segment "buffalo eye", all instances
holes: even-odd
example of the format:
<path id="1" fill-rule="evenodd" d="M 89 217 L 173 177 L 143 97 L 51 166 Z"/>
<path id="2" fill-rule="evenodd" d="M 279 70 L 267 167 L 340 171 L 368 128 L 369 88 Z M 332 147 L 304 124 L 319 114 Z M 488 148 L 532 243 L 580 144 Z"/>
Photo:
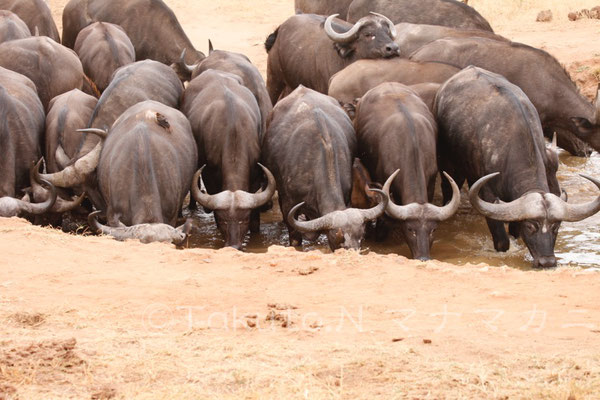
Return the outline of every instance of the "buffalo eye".
<path id="1" fill-rule="evenodd" d="M 525 222 L 524 225 L 527 233 L 531 235 L 537 232 L 538 228 L 536 224 L 529 222 Z"/>
<path id="2" fill-rule="evenodd" d="M 553 223 L 551 230 L 552 228 L 552 232 L 556 235 L 558 232 L 560 227 L 560 223 L 555 223 L 554 225 Z"/>
<path id="3" fill-rule="evenodd" d="M 411 236 L 416 237 L 416 231 L 413 229 L 409 228 L 408 230 Z"/>

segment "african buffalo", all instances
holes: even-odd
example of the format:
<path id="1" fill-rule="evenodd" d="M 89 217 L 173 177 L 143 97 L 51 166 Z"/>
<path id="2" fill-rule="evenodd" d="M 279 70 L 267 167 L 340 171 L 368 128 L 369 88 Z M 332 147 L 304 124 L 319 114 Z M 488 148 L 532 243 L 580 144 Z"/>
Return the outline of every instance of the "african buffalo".
<path id="1" fill-rule="evenodd" d="M 560 191 L 555 177 L 548 174 L 548 157 L 544 142 L 541 123 L 535 108 L 523 91 L 500 75 L 471 66 L 448 80 L 439 90 L 436 99 L 436 113 L 439 129 L 439 143 L 440 167 L 449 172 L 460 187 L 466 180 L 471 188 L 470 199 L 474 208 L 486 217 L 496 251 L 506 251 L 509 247 L 509 240 L 503 222 L 513 222 L 512 232 L 521 236 L 529 249 L 536 267 L 546 268 L 555 266 L 554 246 L 561 221 L 579 221 L 600 210 L 600 198 L 588 204 L 572 205 L 559 198 Z M 448 183 L 443 183 L 444 198 L 449 196 Z M 600 182 L 591 179 L 599 188 Z M 480 190 L 484 200 L 478 198 Z"/>
<path id="2" fill-rule="evenodd" d="M 78 149 L 82 134 L 76 130 L 86 126 L 96 103 L 97 99 L 77 89 L 73 89 L 52 99 L 50 103 L 45 125 L 45 149 L 44 153 L 46 172 L 55 173 L 65 168 L 76 154 Z M 40 184 L 43 180 L 39 175 L 40 162 L 30 170 L 30 178 L 32 197 L 37 202 L 45 201 L 51 194 Z M 83 193 L 76 200 L 68 199 L 69 194 L 63 190 L 58 190 L 58 195 L 54 204 L 49 211 L 60 214 L 71 210 L 77 207 L 83 199 Z M 60 223 L 60 217 L 52 217 L 45 222 Z"/>
<path id="3" fill-rule="evenodd" d="M 353 0 L 295 0 L 294 5 L 296 13 L 327 15 L 338 14 L 340 15 L 340 19 L 346 19 L 348 9 Z"/>
<path id="4" fill-rule="evenodd" d="M 350 103 L 355 99 L 363 96 L 366 92 L 384 82 L 396 82 L 408 85 L 413 85 L 421 83 L 442 83 L 461 70 L 449 64 L 434 62 L 417 62 L 402 58 L 396 58 L 389 60 L 362 60 L 356 61 L 334 75 L 330 79 L 328 94 L 343 103 Z"/>
<path id="5" fill-rule="evenodd" d="M 46 116 L 45 131 L 45 147 L 44 156 L 47 173 L 55 173 L 68 166 L 77 153 L 82 134 L 76 130 L 86 127 L 93 110 L 98 100 L 94 97 L 86 94 L 76 88 L 52 99 L 49 105 L 49 110 Z M 77 207 L 83 199 L 83 193 L 75 200 L 66 199 L 69 194 L 63 190 L 58 191 L 57 199 L 51 211 L 60 214 L 71 210 Z M 39 176 L 39 163 L 30 171 L 30 179 L 33 198 L 36 202 L 41 202 L 48 198 L 49 193 L 39 184 L 42 180 Z M 50 222 L 59 223 L 59 218 L 53 218 Z"/>
<path id="6" fill-rule="evenodd" d="M 383 183 L 391 174 L 393 178 L 384 187 L 384 191 L 389 192 L 395 201 L 401 205 L 397 205 L 390 199 L 386 211 L 387 215 L 400 222 L 400 230 L 411 251 L 413 258 L 424 260 L 429 259 L 435 231 L 440 221 L 448 220 L 457 210 L 460 203 L 460 192 L 454 181 L 450 180 L 453 191 L 452 201 L 444 207 L 438 207 L 432 204 L 436 179 L 438 173 L 436 149 L 437 143 L 437 126 L 433 115 L 427 106 L 416 93 L 406 86 L 398 83 L 384 83 L 367 92 L 358 103 L 354 124 L 358 140 L 357 153 L 375 181 Z"/>
<path id="7" fill-rule="evenodd" d="M 221 71 L 209 69 L 192 80 L 186 89 L 181 109 L 190 121 L 198 147 L 199 163 L 202 167 L 195 175 L 191 189 L 194 199 L 207 210 L 212 210 L 218 227 L 225 239 L 225 246 L 241 249 L 245 235 L 249 229 L 253 232 L 258 232 L 260 222 L 258 209 L 270 200 L 275 191 L 275 182 L 270 172 L 260 164 L 261 128 L 261 115 L 259 107 L 252 92 L 243 85 L 243 80 L 237 75 Z M 268 184 L 266 189 L 259 193 L 253 193 L 260 189 L 263 171 L 267 176 Z M 206 191 L 201 191 L 198 185 L 198 178 L 205 183 Z"/>
<path id="8" fill-rule="evenodd" d="M 34 83 L 27 77 L 16 72 L 0 67 L 0 197 L 8 196 L 13 197 L 19 196 L 21 191 L 29 185 L 29 170 L 32 164 L 39 160 L 41 156 L 40 144 L 44 130 L 44 122 L 45 116 L 43 107 L 38 97 Z"/>
<path id="9" fill-rule="evenodd" d="M 59 44 L 46 36 L 39 36 L 9 41 L 0 44 L 0 66 L 20 73 L 28 77 L 35 83 L 39 97 L 46 110 L 50 100 L 56 96 L 72 89 L 81 89 L 84 81 L 84 75 L 81 63 L 75 52 Z"/>
<path id="10" fill-rule="evenodd" d="M 173 108 L 177 108 L 183 91 L 183 86 L 176 74 L 170 67 L 153 60 L 143 60 L 121 67 L 115 73 L 111 82 L 98 101 L 85 127 L 108 130 L 113 124 L 129 107 L 146 100 L 154 100 Z M 76 182 L 81 183 L 80 175 L 76 169 L 69 169 L 68 172 L 43 177 L 55 185 L 61 187 L 71 187 L 76 186 Z M 72 163 L 81 158 L 97 146 L 99 142 L 97 136 L 84 133 L 81 137 L 77 152 L 73 159 Z M 103 198 L 98 193 L 94 173 L 86 175 L 89 180 L 85 182 L 84 188 L 92 202 L 100 209 L 104 209 Z"/>
<path id="11" fill-rule="evenodd" d="M 489 31 L 477 29 L 464 29 L 445 26 L 424 24 L 402 23 L 396 24 L 397 36 L 395 42 L 399 45 L 400 57 L 409 57 L 415 51 L 427 44 L 442 38 L 482 37 L 494 40 L 509 42 L 509 40 L 501 36 Z"/>
<path id="12" fill-rule="evenodd" d="M 31 36 L 31 32 L 25 23 L 15 14 L 10 11 L 6 10 L 0 10 L 0 43 L 5 42 L 12 40 L 21 39 L 26 38 Z"/>
<path id="13" fill-rule="evenodd" d="M 263 159 L 274 175 L 277 182 L 280 207 L 289 232 L 290 246 L 301 246 L 304 232 L 311 240 L 325 231 L 331 249 L 348 248 L 359 249 L 364 235 L 366 223 L 383 215 L 388 202 L 388 195 L 375 189 L 380 195 L 379 204 L 369 209 L 348 208 L 351 199 L 353 155 L 356 149 L 356 136 L 350 120 L 334 99 L 307 88 L 300 86 L 275 106 L 263 144 Z M 306 216 L 304 221 L 295 220 L 298 211 Z"/>
<path id="14" fill-rule="evenodd" d="M 418 24 L 440 25 L 464 29 L 476 29 L 488 31 L 493 31 L 488 22 L 473 8 L 459 1 L 453 0 L 421 0 L 417 1 L 411 0 L 354 0 L 351 4 L 348 10 L 347 19 L 350 22 L 355 22 L 370 12 L 377 12 L 386 15 L 396 24 L 403 22 Z"/>
<path id="15" fill-rule="evenodd" d="M 110 228 L 102 232 L 121 238 L 128 234 L 133 238 L 135 233 L 143 233 L 145 241 L 149 238 L 148 230 L 153 228 L 147 226 L 137 229 L 130 228 L 141 224 L 156 224 L 156 240 L 164 238 L 164 224 L 175 225 L 185 197 L 189 190 L 197 160 L 196 146 L 188 120 L 181 112 L 156 101 L 143 101 L 127 109 L 115 122 L 108 132 L 93 128 L 89 131 L 106 137 L 90 152 L 75 163 L 59 173 L 72 173 L 80 179 L 73 184 L 80 184 L 97 169 L 98 187 L 106 205 L 106 216 Z M 174 239 L 180 238 L 180 229 L 172 235 Z"/>
<path id="16" fill-rule="evenodd" d="M 82 63 L 85 74 L 93 81 L 100 93 L 104 91 L 109 84 L 114 71 L 123 66 L 135 62 L 135 50 L 129 38 L 125 32 L 120 26 L 104 22 L 96 22 L 81 30 L 78 35 L 74 46 L 74 50 L 78 55 Z"/>
<path id="17" fill-rule="evenodd" d="M 57 172 L 63 169 L 69 164 L 70 160 L 76 156 L 80 145 L 82 134 L 76 130 L 87 127 L 94 109 L 98 101 L 95 97 L 88 95 L 77 89 L 73 89 L 56 97 L 51 100 L 46 118 L 45 129 L 45 158 L 47 171 L 51 173 Z"/>
<path id="18" fill-rule="evenodd" d="M 172 10 L 161 0 L 71 0 L 66 5 L 63 11 L 63 44 L 68 47 L 73 48 L 78 34 L 82 29 L 94 22 L 107 22 L 119 25 L 124 29 L 133 44 L 136 54 L 136 60 L 152 59 L 168 65 L 177 62 L 183 49 L 188 49 L 185 61 L 189 64 L 193 64 L 204 58 L 204 54 L 196 50 L 185 33 Z"/>
<path id="19" fill-rule="evenodd" d="M 220 50 L 213 50 L 212 44 L 209 40 L 209 55 L 197 64 L 190 66 L 186 64 L 183 58 L 176 64 L 172 65 L 182 80 L 188 80 L 193 79 L 208 69 L 218 70 L 238 75 L 242 80 L 243 85 L 249 89 L 255 97 L 260 109 L 262 123 L 261 138 L 266 130 L 266 121 L 273 107 L 263 78 L 258 70 L 245 55 L 238 53 Z"/>
<path id="20" fill-rule="evenodd" d="M 327 17 L 310 14 L 292 16 L 282 24 L 266 39 L 265 46 L 268 53 L 267 68 L 267 86 L 272 103 L 276 103 L 284 90 L 289 92 L 301 84 L 318 92 L 327 93 L 328 83 L 331 76 L 356 60 L 366 58 L 389 58 L 398 56 L 398 45 L 392 41 L 396 36 L 395 28 L 389 19 L 381 15 L 368 15 L 353 25 L 336 19 L 334 15 Z"/>
<path id="21" fill-rule="evenodd" d="M 59 44 L 60 40 L 58 30 L 52 16 L 50 8 L 45 0 L 0 0 L 0 9 L 8 10 L 18 15 L 26 24 L 32 34 L 36 34 L 36 32 L 40 35 L 49 37 Z"/>
<path id="22" fill-rule="evenodd" d="M 581 141 L 578 137 L 600 150 L 600 113 L 579 91 L 562 66 L 555 58 L 546 52 L 520 43 L 505 42 L 483 38 L 448 38 L 435 41 L 421 48 L 411 55 L 410 60 L 448 63 L 463 68 L 472 65 L 500 74 L 522 89 L 536 108 L 541 120 L 545 136 L 551 138 L 554 132 L 558 132 L 558 145 L 572 154 L 582 156 L 589 154 L 589 147 Z"/>

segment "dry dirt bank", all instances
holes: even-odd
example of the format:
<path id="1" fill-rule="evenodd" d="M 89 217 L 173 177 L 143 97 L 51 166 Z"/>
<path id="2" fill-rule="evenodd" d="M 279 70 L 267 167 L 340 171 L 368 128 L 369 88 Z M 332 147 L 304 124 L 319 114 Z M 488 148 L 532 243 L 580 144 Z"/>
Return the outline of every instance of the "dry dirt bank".
<path id="1" fill-rule="evenodd" d="M 0 391 L 15 390 L 21 399 L 89 398 L 103 390 L 123 399 L 272 398 L 494 398 L 597 398 L 600 393 L 600 283 L 597 272 L 563 269 L 550 272 L 523 272 L 508 268 L 490 268 L 482 265 L 457 267 L 439 262 L 420 263 L 396 256 L 364 255 L 343 251 L 328 255 L 317 252 L 305 253 L 273 246 L 266 255 L 252 255 L 229 250 L 177 250 L 168 245 L 145 245 L 135 242 L 119 243 L 107 238 L 73 236 L 31 225 L 19 219 L 0 220 L 2 265 L 0 277 Z"/>

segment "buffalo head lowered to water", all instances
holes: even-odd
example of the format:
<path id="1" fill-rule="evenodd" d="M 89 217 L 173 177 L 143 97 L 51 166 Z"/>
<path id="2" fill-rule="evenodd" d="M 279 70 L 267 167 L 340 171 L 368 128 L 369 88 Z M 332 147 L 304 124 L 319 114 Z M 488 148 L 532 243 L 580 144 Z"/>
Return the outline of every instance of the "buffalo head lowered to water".
<path id="1" fill-rule="evenodd" d="M 472 205 L 478 212 L 487 217 L 495 220 L 507 222 L 517 222 L 517 230 L 534 258 L 534 266 L 544 268 L 556 266 L 556 259 L 554 255 L 554 247 L 561 222 L 577 222 L 589 217 L 600 211 L 600 196 L 588 203 L 582 204 L 569 204 L 566 200 L 551 193 L 530 192 L 508 203 L 489 203 L 482 200 L 479 196 L 479 192 L 486 183 L 501 173 L 497 172 L 480 178 L 470 189 L 469 196 Z M 600 189 L 600 181 L 589 176 L 580 175 L 593 183 Z"/>

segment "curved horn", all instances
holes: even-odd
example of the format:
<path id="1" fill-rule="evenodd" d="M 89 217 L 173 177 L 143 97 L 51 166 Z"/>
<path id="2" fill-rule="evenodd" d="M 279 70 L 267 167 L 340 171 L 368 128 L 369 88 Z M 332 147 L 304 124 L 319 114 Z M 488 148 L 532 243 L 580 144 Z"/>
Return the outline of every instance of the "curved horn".
<path id="1" fill-rule="evenodd" d="M 104 141 L 108 133 L 107 131 L 98 129 L 91 128 L 76 130 L 79 132 L 86 132 L 98 135 L 101 139 L 89 153 L 77 160 L 71 165 L 59 172 L 51 174 L 40 174 L 40 177 L 60 187 L 72 187 L 83 183 L 87 177 L 89 175 L 95 170 L 98 164 Z"/>
<path id="2" fill-rule="evenodd" d="M 440 221 L 446 220 L 450 218 L 457 212 L 460 205 L 460 189 L 452 178 L 444 170 L 443 174 L 448 180 L 452 188 L 452 198 L 450 202 L 443 207 L 439 207 L 429 204 L 427 208 L 427 217 L 433 220 Z"/>
<path id="3" fill-rule="evenodd" d="M 267 177 L 268 183 L 267 188 L 263 191 L 258 192 L 254 194 L 242 191 L 238 191 L 234 192 L 235 200 L 234 204 L 236 208 L 245 209 L 255 209 L 267 203 L 271 199 L 275 192 L 276 186 L 275 179 L 270 170 L 260 163 L 258 164 L 261 168 Z"/>
<path id="4" fill-rule="evenodd" d="M 390 35 L 393 40 L 395 40 L 397 36 L 397 31 L 395 26 L 393 22 L 387 17 L 379 13 L 373 12 L 371 10 L 370 14 L 377 16 L 385 20 L 388 25 L 390 31 Z"/>
<path id="5" fill-rule="evenodd" d="M 295 215 L 298 209 L 303 206 L 306 202 L 301 202 L 295 206 L 291 209 L 287 216 L 287 220 L 290 226 L 291 226 L 298 231 L 303 232 L 316 232 L 324 230 L 333 229 L 333 219 L 331 213 L 316 219 L 308 221 L 299 221 L 295 219 Z"/>
<path id="6" fill-rule="evenodd" d="M 199 204 L 204 207 L 211 210 L 225 210 L 231 208 L 233 205 L 233 193 L 230 191 L 224 191 L 214 195 L 211 195 L 200 189 L 201 186 L 204 186 L 202 179 L 202 172 L 206 165 L 203 165 L 194 175 L 191 188 L 192 195 Z M 200 180 L 200 184 L 198 184 L 198 179 Z"/>
<path id="7" fill-rule="evenodd" d="M 390 199 L 386 209 L 386 213 L 391 217 L 398 220 L 405 220 L 415 218 L 420 214 L 421 210 L 421 205 L 414 203 L 408 205 L 400 206 L 396 204 Z M 400 171 L 398 168 L 388 179 L 385 183 L 383 189 L 385 193 L 389 194 L 390 188 L 393 181 Z"/>
<path id="8" fill-rule="evenodd" d="M 379 203 L 376 206 L 369 209 L 358 209 L 363 217 L 363 222 L 364 222 L 376 219 L 383 215 L 387 207 L 389 201 L 389 197 L 384 191 L 377 189 L 373 189 L 369 188 L 368 190 L 379 194 L 381 199 Z"/>
<path id="9" fill-rule="evenodd" d="M 196 66 L 197 65 L 190 65 L 186 64 L 185 59 L 187 48 L 184 48 L 180 56 L 179 66 L 183 67 L 185 70 L 191 74 L 194 70 Z M 210 41 L 209 39 L 209 43 L 210 45 Z"/>
<path id="10" fill-rule="evenodd" d="M 39 173 L 39 168 L 44 158 L 41 158 L 30 170 L 30 181 L 34 199 L 47 199 L 48 197 L 47 191 L 40 184 L 42 179 Z M 85 192 L 80 195 L 80 196 L 73 200 L 69 201 L 63 199 L 59 196 L 57 196 L 55 203 L 50 211 L 57 213 L 63 213 L 71 210 L 79 206 L 85 197 Z"/>
<path id="11" fill-rule="evenodd" d="M 209 56 L 214 50 L 214 49 L 211 39 L 208 40 L 209 48 Z"/>
<path id="12" fill-rule="evenodd" d="M 389 194 L 389 190 L 391 183 L 400 171 L 398 168 L 393 174 L 389 176 L 384 185 L 383 190 L 371 189 L 369 188 L 370 191 L 376 192 L 381 195 L 382 200 L 377 206 L 372 208 L 368 210 L 361 210 L 364 216 L 364 221 L 372 220 L 380 217 L 385 211 L 388 205 L 390 199 Z M 385 189 L 387 186 L 387 190 Z"/>
<path id="13" fill-rule="evenodd" d="M 194 175 L 191 188 L 192 195 L 197 202 L 204 207 L 211 210 L 225 210 L 230 208 L 247 209 L 255 209 L 267 203 L 272 197 L 275 191 L 276 187 L 275 179 L 271 172 L 265 167 L 262 164 L 258 163 L 263 170 L 268 180 L 268 186 L 264 191 L 252 194 L 244 191 L 238 190 L 234 192 L 226 190 L 214 195 L 211 195 L 201 190 L 202 182 L 202 172 L 206 165 L 202 166 Z M 197 183 L 200 178 L 200 185 Z"/>
<path id="14" fill-rule="evenodd" d="M 469 199 L 473 207 L 484 216 L 495 220 L 507 222 L 517 221 L 545 216 L 546 213 L 543 201 L 537 201 L 543 198 L 539 193 L 533 193 L 523 196 L 511 202 L 507 203 L 492 204 L 481 200 L 479 196 L 479 192 L 486 183 L 501 174 L 497 172 L 485 176 L 479 179 L 469 190 Z"/>
<path id="15" fill-rule="evenodd" d="M 347 43 L 351 42 L 356 39 L 358 32 L 365 22 L 362 19 L 355 23 L 353 27 L 345 33 L 339 33 L 335 31 L 332 26 L 332 21 L 340 14 L 334 14 L 327 17 L 324 26 L 324 28 L 327 35 L 332 41 L 340 43 Z"/>
<path id="16" fill-rule="evenodd" d="M 569 204 L 565 202 L 566 208 L 564 216 L 559 215 L 560 219 L 564 221 L 571 222 L 575 222 L 580 221 L 591 216 L 600 211 L 600 194 L 596 199 L 588 203 L 582 204 Z M 600 189 L 600 181 L 590 176 L 581 174 L 579 175 L 590 181 Z"/>
<path id="17" fill-rule="evenodd" d="M 49 211 L 54 206 L 57 196 L 57 192 L 55 186 L 47 180 L 41 180 L 42 183 L 47 186 L 50 192 L 50 196 L 44 202 L 40 203 L 34 203 L 26 202 L 21 200 L 17 200 L 20 210 L 32 214 L 43 214 Z"/>
<path id="18" fill-rule="evenodd" d="M 69 164 L 71 159 L 68 156 L 65 152 L 62 146 L 63 145 L 58 144 L 58 145 L 55 152 L 55 159 L 57 164 L 60 169 L 64 169 Z"/>

